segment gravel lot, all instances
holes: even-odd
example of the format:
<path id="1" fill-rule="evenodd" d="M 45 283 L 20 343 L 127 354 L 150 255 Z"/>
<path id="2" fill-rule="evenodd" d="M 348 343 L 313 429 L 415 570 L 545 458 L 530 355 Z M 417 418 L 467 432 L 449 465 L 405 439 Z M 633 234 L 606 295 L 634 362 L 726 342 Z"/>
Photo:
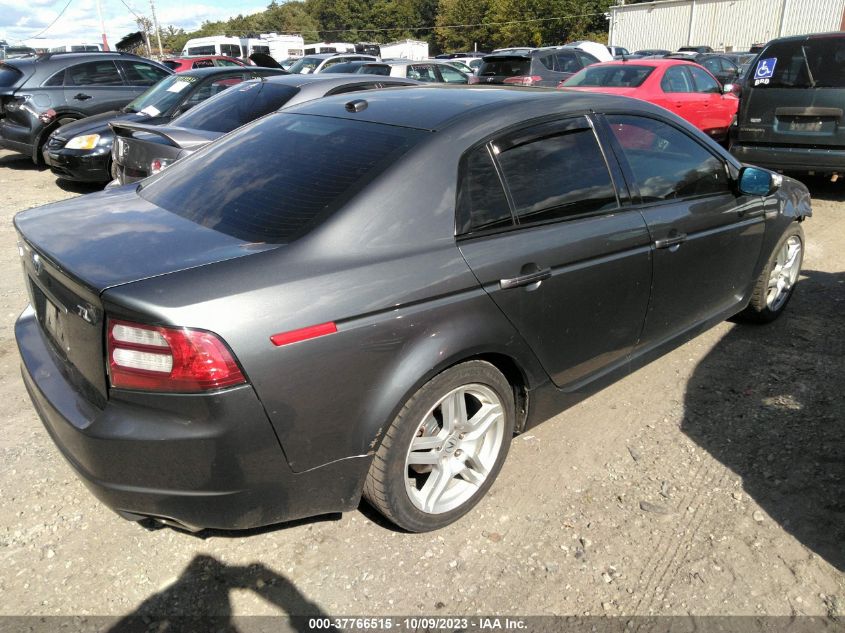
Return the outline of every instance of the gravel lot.
<path id="1" fill-rule="evenodd" d="M 578 406 L 515 439 L 508 461 L 490 495 L 465 519 L 439 532 L 414 536 L 392 530 L 364 505 L 356 512 L 245 533 L 209 532 L 194 536 L 171 529 L 149 530 L 121 519 L 95 501 L 59 455 L 30 404 L 19 374 L 12 324 L 26 302 L 11 219 L 20 210 L 91 190 L 58 184 L 49 171 L 39 171 L 25 158 L 0 150 L 0 316 L 0 596 L 0 615 L 255 614 L 443 615 L 506 614 L 679 615 L 816 615 L 838 628 L 845 617 L 845 251 L 845 183 L 811 182 L 815 215 L 804 226 L 808 241 L 802 280 L 785 317 L 768 327 L 722 324 Z"/>

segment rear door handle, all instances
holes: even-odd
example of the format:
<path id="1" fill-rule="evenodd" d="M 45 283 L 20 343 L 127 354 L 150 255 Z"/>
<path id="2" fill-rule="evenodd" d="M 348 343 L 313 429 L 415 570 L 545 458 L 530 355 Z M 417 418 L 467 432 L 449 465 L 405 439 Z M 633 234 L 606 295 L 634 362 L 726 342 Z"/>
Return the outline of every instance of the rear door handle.
<path id="1" fill-rule="evenodd" d="M 687 239 L 687 234 L 679 234 L 674 236 L 662 239 L 655 240 L 654 245 L 655 249 L 663 249 L 678 246 L 682 243 Z"/>
<path id="2" fill-rule="evenodd" d="M 92 96 L 79 92 L 81 93 L 77 93 L 74 97 L 75 100 L 78 100 L 83 101 L 92 98 Z"/>
<path id="3" fill-rule="evenodd" d="M 546 268 L 531 273 L 508 279 L 500 279 L 500 288 L 504 290 L 514 288 L 530 285 L 542 281 L 551 277 L 552 272 L 550 268 Z"/>

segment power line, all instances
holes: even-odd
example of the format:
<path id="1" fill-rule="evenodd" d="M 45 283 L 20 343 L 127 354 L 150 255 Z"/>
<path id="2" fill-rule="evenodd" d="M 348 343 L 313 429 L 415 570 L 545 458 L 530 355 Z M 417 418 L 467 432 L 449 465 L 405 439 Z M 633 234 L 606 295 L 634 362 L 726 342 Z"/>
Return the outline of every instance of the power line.
<path id="1" fill-rule="evenodd" d="M 27 39 L 34 39 L 39 37 L 49 30 L 60 19 L 67 9 L 73 0 L 69 0 L 65 6 L 62 10 L 50 24 L 44 29 L 36 35 L 32 36 Z"/>

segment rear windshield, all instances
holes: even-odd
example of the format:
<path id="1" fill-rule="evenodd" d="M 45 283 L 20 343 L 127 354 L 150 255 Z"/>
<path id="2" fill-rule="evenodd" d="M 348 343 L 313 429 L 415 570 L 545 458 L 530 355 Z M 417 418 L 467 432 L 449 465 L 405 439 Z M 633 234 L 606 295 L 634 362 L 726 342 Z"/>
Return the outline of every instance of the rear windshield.
<path id="1" fill-rule="evenodd" d="M 639 87 L 654 70 L 653 66 L 640 66 L 625 64 L 626 65 L 602 66 L 594 66 L 583 69 L 565 82 L 564 86 L 609 87 L 615 87 L 624 88 Z"/>
<path id="2" fill-rule="evenodd" d="M 478 70 L 478 76 L 503 76 L 507 77 L 529 75 L 531 62 L 530 58 L 516 57 L 508 57 L 508 58 L 484 60 Z"/>
<path id="3" fill-rule="evenodd" d="M 838 38 L 813 39 L 801 41 L 785 41 L 774 43 L 766 48 L 749 70 L 749 80 L 755 88 L 845 88 L 845 38 Z"/>
<path id="4" fill-rule="evenodd" d="M 19 80 L 22 75 L 22 72 L 16 68 L 10 65 L 0 64 L 0 87 L 11 87 Z"/>
<path id="5" fill-rule="evenodd" d="M 176 69 L 179 65 L 179 63 L 171 60 L 163 60 L 161 63 L 171 69 Z"/>
<path id="6" fill-rule="evenodd" d="M 306 74 L 313 73 L 316 68 L 326 58 L 318 57 L 303 57 L 288 68 L 289 72 L 295 74 Z"/>
<path id="7" fill-rule="evenodd" d="M 421 130 L 336 118 L 279 113 L 260 120 L 180 161 L 146 182 L 139 191 L 142 198 L 201 225 L 249 242 L 284 243 L 292 240 L 321 222 L 429 133 Z"/>
<path id="8" fill-rule="evenodd" d="M 199 104 L 174 120 L 172 125 L 188 128 L 226 133 L 280 108 L 299 92 L 298 88 L 292 86 L 270 83 L 259 80 L 245 82 Z"/>

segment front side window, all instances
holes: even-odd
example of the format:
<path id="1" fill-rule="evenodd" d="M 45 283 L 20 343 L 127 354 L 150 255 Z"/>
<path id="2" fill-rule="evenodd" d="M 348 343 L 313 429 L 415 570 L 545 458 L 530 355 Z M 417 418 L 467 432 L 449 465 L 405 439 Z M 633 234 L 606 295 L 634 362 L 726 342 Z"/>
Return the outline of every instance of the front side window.
<path id="1" fill-rule="evenodd" d="M 510 226 L 514 223 L 507 199 L 487 146 L 482 146 L 472 151 L 463 158 L 461 163 L 456 220 L 456 230 L 459 235 Z"/>
<path id="2" fill-rule="evenodd" d="M 690 66 L 688 69 L 692 75 L 696 93 L 720 93 L 721 89 L 717 80 L 701 68 Z"/>
<path id="3" fill-rule="evenodd" d="M 468 78 L 456 69 L 446 64 L 438 65 L 438 69 L 442 78 L 443 82 L 448 83 L 464 84 L 468 83 Z"/>
<path id="4" fill-rule="evenodd" d="M 430 65 L 424 64 L 419 64 L 415 65 L 408 65 L 406 73 L 406 77 L 412 79 L 423 82 L 436 82 L 437 80 L 434 72 L 434 68 Z"/>
<path id="5" fill-rule="evenodd" d="M 117 62 L 121 67 L 130 85 L 137 86 L 151 86 L 170 75 L 162 69 L 143 62 L 135 61 L 121 61 Z"/>
<path id="6" fill-rule="evenodd" d="M 496 144 L 499 149 L 498 159 L 506 185 L 513 199 L 517 219 L 520 224 L 560 219 L 615 208 L 619 205 L 608 168 L 593 131 L 582 118 L 546 124 L 522 132 L 512 147 Z"/>
<path id="7" fill-rule="evenodd" d="M 188 48 L 187 51 L 188 55 L 212 55 L 216 54 L 215 45 L 206 45 L 204 46 L 199 46 Z"/>
<path id="8" fill-rule="evenodd" d="M 620 115 L 611 115 L 606 118 L 613 133 L 620 145 L 633 174 L 642 202 L 656 202 L 690 197 L 726 193 L 731 189 L 724 163 L 685 133 L 667 123 L 643 117 Z"/>
<path id="9" fill-rule="evenodd" d="M 125 85 L 114 62 L 110 60 L 98 61 L 79 64 L 68 68 L 66 72 L 65 85 L 78 86 L 120 86 Z"/>
<path id="10" fill-rule="evenodd" d="M 661 81 L 661 89 L 666 93 L 688 93 L 694 91 L 690 77 L 683 66 L 672 66 L 666 69 L 664 76 Z"/>

